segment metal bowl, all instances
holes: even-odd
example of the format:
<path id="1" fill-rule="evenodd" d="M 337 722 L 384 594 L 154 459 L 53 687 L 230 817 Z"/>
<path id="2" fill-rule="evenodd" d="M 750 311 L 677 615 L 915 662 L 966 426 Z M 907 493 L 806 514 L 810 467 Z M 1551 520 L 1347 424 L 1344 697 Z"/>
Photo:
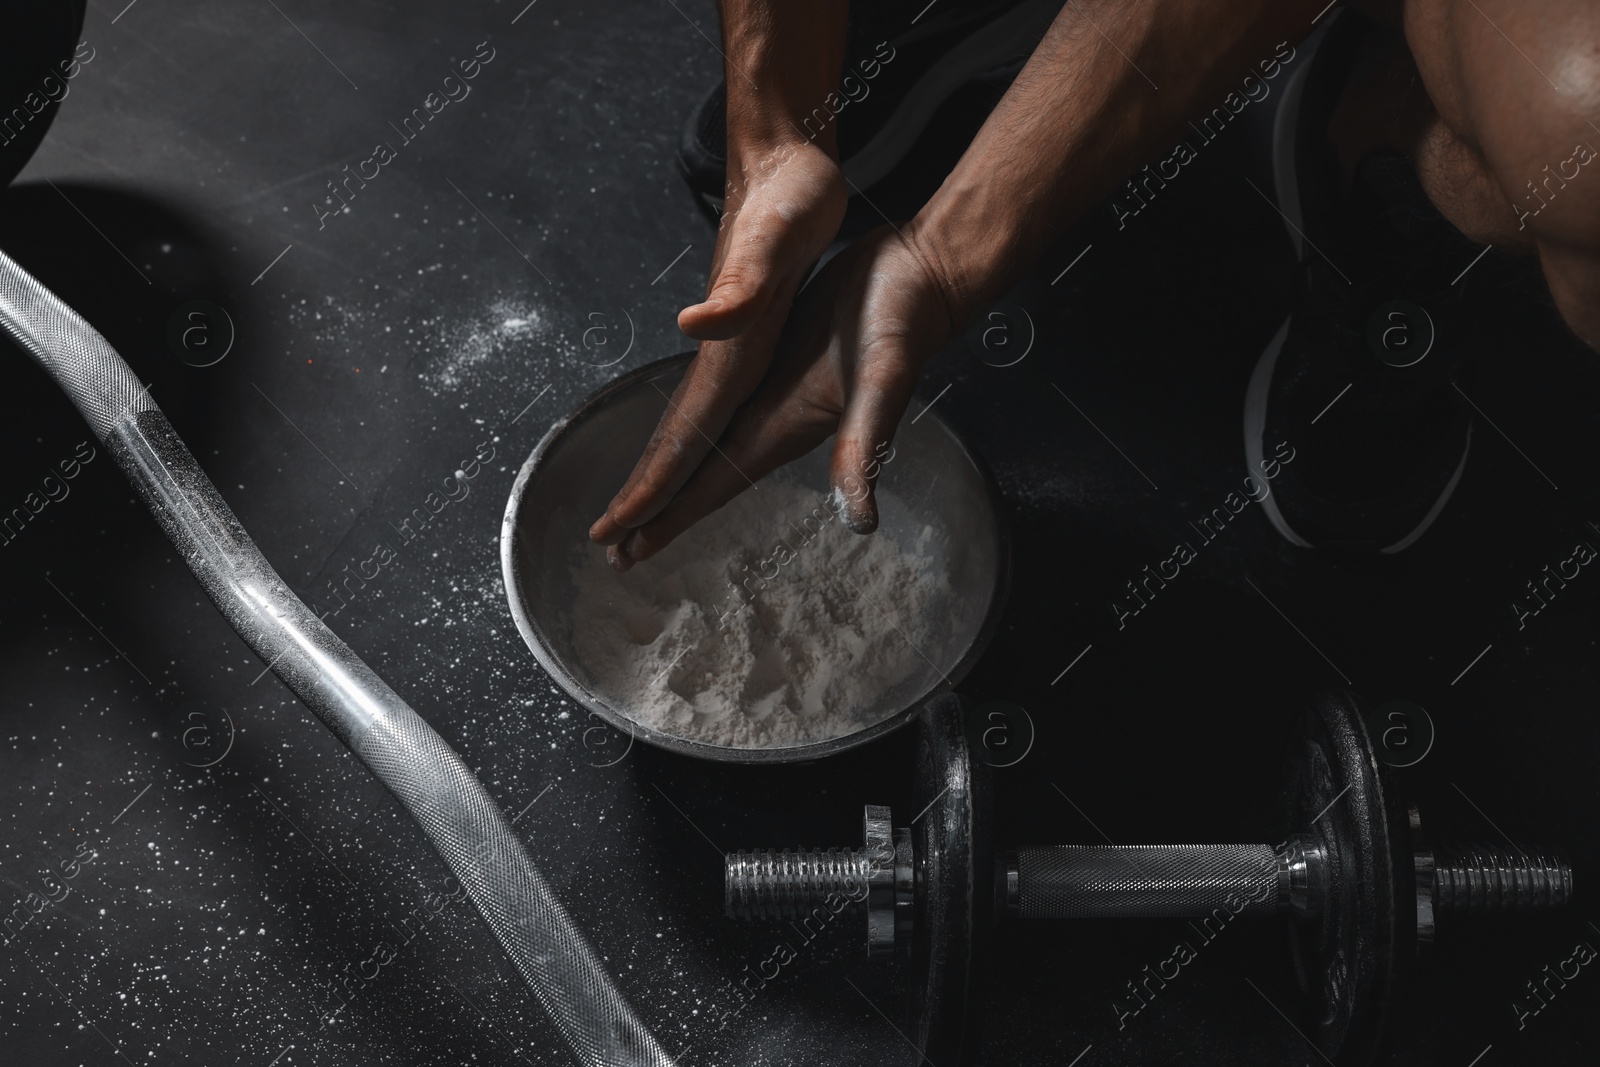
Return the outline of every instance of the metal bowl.
<path id="1" fill-rule="evenodd" d="M 878 486 L 900 502 L 881 506 L 878 537 L 891 537 L 907 547 L 926 525 L 934 527 L 933 554 L 948 574 L 953 593 L 935 631 L 936 644 L 917 650 L 927 666 L 882 695 L 866 717 L 872 724 L 845 735 L 779 748 L 725 747 L 667 733 L 632 720 L 626 707 L 596 691 L 573 648 L 569 614 L 576 597 L 570 571 L 577 551 L 588 550 L 587 527 L 604 510 L 638 458 L 691 357 L 687 353 L 640 367 L 599 390 L 546 434 L 519 471 L 502 521 L 501 554 L 504 579 L 515 624 L 541 666 L 576 702 L 618 730 L 665 749 L 707 759 L 754 763 L 810 760 L 864 744 L 903 725 L 926 698 L 954 687 L 966 675 L 993 635 L 1009 582 L 1010 546 L 991 475 L 957 434 L 930 409 L 897 429 L 894 458 L 883 466 Z M 830 448 L 822 447 L 770 476 L 827 489 Z"/>

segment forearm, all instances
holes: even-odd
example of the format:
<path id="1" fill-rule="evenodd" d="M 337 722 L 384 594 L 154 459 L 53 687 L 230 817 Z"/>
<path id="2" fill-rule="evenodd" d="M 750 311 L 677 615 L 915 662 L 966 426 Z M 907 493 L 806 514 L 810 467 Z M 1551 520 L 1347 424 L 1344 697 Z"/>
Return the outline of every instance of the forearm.
<path id="1" fill-rule="evenodd" d="M 1066 5 L 1027 64 L 952 173 L 911 224 L 908 232 L 945 284 L 953 326 L 1000 297 L 1064 229 L 1113 190 L 1138 166 L 1168 149 L 1187 119 L 1221 105 L 1248 74 L 1263 78 L 1262 62 L 1276 62 L 1275 46 L 1300 41 L 1327 0 L 1074 0 Z"/>
<path id="2" fill-rule="evenodd" d="M 727 114 L 730 162 L 746 154 L 809 139 L 836 156 L 836 136 L 831 122 L 817 130 L 804 122 L 838 87 L 846 44 L 847 0 L 719 0 L 728 98 Z"/>

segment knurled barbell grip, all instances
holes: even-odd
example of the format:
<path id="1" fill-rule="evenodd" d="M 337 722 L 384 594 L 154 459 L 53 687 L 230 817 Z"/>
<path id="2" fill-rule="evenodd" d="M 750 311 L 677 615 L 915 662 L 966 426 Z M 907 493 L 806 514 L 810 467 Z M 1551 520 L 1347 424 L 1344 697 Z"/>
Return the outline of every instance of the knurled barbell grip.
<path id="1" fill-rule="evenodd" d="M 1266 914 L 1288 909 L 1304 882 L 1304 854 L 1293 846 L 1279 850 L 1264 844 L 1182 844 L 1174 845 L 1067 845 L 1018 849 L 1006 859 L 1007 906 L 1021 918 L 1164 917 L 1204 917 L 1224 908 L 1231 914 Z"/>

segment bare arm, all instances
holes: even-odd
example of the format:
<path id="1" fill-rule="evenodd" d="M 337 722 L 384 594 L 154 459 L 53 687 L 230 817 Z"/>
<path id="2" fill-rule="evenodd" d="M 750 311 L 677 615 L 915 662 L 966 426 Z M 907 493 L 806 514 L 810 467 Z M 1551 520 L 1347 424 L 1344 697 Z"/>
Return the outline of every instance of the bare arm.
<path id="1" fill-rule="evenodd" d="M 801 456 L 836 432 L 830 475 L 843 522 L 861 533 L 877 527 L 874 486 L 883 453 L 907 407 L 920 367 L 961 329 L 966 319 L 1002 295 L 1071 222 L 1108 193 L 1138 164 L 1164 150 L 1187 117 L 1215 106 L 1282 43 L 1301 40 L 1326 0 L 1070 0 L 954 171 L 913 221 L 876 230 L 829 263 L 797 301 L 770 371 L 727 428 L 718 445 L 648 518 L 611 542 L 613 562 L 623 567 L 652 556 L 683 531 L 778 466 Z"/>
<path id="2" fill-rule="evenodd" d="M 932 260 L 948 291 L 956 325 L 1003 294 L 1064 229 L 1118 186 L 1132 170 L 1169 147 L 1184 121 L 1217 105 L 1264 61 L 1272 61 L 1279 42 L 1295 43 L 1305 36 L 1326 0 L 1209 0 L 1200 4 L 1168 0 L 1071 0 L 1063 9 L 1032 58 L 939 191 L 912 222 L 912 237 Z"/>

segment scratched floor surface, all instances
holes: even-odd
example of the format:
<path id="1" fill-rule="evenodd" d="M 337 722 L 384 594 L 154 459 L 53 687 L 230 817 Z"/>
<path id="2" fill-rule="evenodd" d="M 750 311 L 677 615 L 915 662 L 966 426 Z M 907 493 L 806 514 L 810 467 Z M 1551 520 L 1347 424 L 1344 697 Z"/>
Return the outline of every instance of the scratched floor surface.
<path id="1" fill-rule="evenodd" d="M 682 117 L 719 69 L 711 3 L 497 2 L 179 5 L 92 3 L 83 36 L 94 47 L 42 151 L 0 203 L 0 244 L 77 307 L 126 355 L 278 571 L 478 769 L 645 1020 L 685 1065 L 918 1063 L 898 1032 L 899 980 L 867 965 L 854 923 L 806 940 L 722 920 L 720 850 L 768 844 L 853 845 L 862 802 L 909 804 L 909 747 L 898 737 L 819 765 L 755 771 L 708 766 L 599 733 L 538 669 L 513 628 L 500 582 L 496 536 L 515 469 L 554 420 L 614 374 L 683 348 L 673 317 L 702 287 L 713 235 L 678 180 L 672 155 Z M 1435 824 L 1489 840 L 1565 843 L 1579 868 L 1580 906 L 1507 935 L 1452 928 L 1424 966 L 1398 1057 L 1407 1064 L 1585 1063 L 1600 981 L 1582 971 L 1519 1020 L 1512 1003 L 1583 941 L 1600 944 L 1582 888 L 1600 865 L 1595 839 L 1597 579 L 1583 571 L 1520 627 L 1510 602 L 1593 532 L 1597 366 L 1523 284 L 1496 283 L 1483 296 L 1505 304 L 1503 355 L 1478 387 L 1483 417 L 1462 491 L 1419 546 L 1379 566 L 1328 563 L 1295 553 L 1248 509 L 1121 627 L 1111 602 L 1241 482 L 1240 403 L 1253 360 L 1281 321 L 1289 251 L 1276 217 L 1243 180 L 1261 161 L 1243 128 L 1231 130 L 1121 230 L 1104 208 L 1061 243 L 1011 298 L 1031 319 L 1033 348 L 1017 363 L 961 342 L 931 365 L 922 394 L 971 437 L 1000 478 L 1013 525 L 1016 581 L 1000 635 L 964 689 L 1028 706 L 1040 731 L 1034 751 L 999 776 L 1000 837 L 1011 842 L 1276 840 L 1281 751 L 1302 697 L 1331 683 L 1422 702 L 1438 725 L 1436 747 L 1404 780 Z M 0 510 L 38 509 L 0 548 L 0 1051 L 4 1064 L 566 1064 L 554 1032 L 421 836 L 386 793 L 225 626 L 69 405 L 39 371 L 13 352 L 0 365 L 6 463 L 0 466 Z M 1190 933 L 1178 921 L 1008 930 L 999 941 L 982 1063 L 1321 1063 L 1303 1039 L 1277 924 L 1231 928 L 1119 1029 L 1114 1001 Z M 909 213 L 986 98 L 978 89 L 947 108 L 917 158 L 853 222 Z M 785 938 L 796 956 L 752 996 L 741 985 Z M 1483 277 L 1513 276 L 1493 253 Z"/>

